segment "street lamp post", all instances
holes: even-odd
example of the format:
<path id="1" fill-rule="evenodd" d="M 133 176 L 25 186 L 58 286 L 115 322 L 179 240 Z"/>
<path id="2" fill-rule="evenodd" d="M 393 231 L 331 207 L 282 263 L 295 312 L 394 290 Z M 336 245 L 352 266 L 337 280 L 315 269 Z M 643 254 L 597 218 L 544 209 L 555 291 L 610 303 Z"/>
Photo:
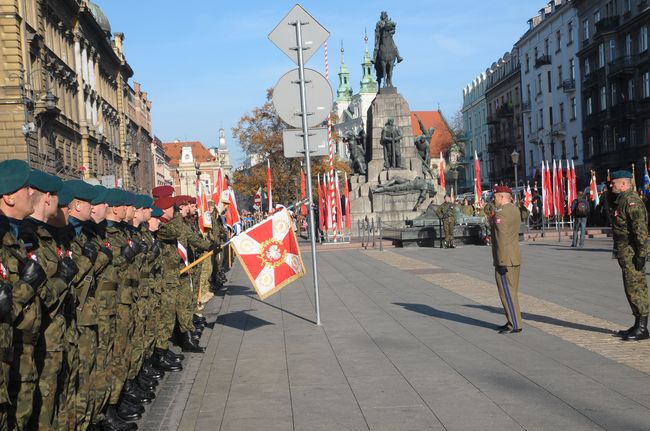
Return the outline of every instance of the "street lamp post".
<path id="1" fill-rule="evenodd" d="M 456 197 L 458 194 L 458 185 L 457 187 L 459 174 L 457 168 L 452 171 L 452 176 L 454 180 Z"/>
<path id="2" fill-rule="evenodd" d="M 513 164 L 514 168 L 515 186 L 516 188 L 518 185 L 518 164 L 520 155 L 517 151 L 516 148 L 511 155 L 511 157 Z"/>

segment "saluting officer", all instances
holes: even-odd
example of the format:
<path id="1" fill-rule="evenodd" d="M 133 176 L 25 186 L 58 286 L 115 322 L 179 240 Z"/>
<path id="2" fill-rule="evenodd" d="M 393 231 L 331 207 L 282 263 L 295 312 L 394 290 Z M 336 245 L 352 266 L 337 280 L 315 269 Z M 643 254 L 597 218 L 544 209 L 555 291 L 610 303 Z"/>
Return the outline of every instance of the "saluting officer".
<path id="1" fill-rule="evenodd" d="M 624 341 L 644 340 L 649 338 L 647 324 L 649 311 L 648 296 L 648 289 L 645 270 L 645 265 L 647 253 L 648 223 L 647 211 L 643 202 L 632 186 L 631 182 L 632 172 L 622 170 L 614 172 L 611 176 L 612 182 L 612 191 L 615 195 L 612 227 L 614 246 L 619 265 L 622 270 L 624 289 L 635 319 L 634 325 L 626 330 L 618 331 Z"/>
<path id="2" fill-rule="evenodd" d="M 512 202 L 512 190 L 506 186 L 497 186 L 494 195 L 495 210 L 491 220 L 493 264 L 495 268 L 495 276 L 500 298 L 508 321 L 502 326 L 498 327 L 499 333 L 517 333 L 522 331 L 522 322 L 518 296 L 518 289 L 520 272 L 521 258 L 519 243 L 519 233 L 521 222 L 519 210 Z"/>

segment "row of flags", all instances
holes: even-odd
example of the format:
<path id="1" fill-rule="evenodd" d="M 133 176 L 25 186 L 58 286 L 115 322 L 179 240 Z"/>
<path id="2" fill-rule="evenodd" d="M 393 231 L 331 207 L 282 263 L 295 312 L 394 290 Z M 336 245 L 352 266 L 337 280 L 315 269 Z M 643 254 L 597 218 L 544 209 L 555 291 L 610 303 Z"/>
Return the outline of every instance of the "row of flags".
<path id="1" fill-rule="evenodd" d="M 232 228 L 236 234 L 241 228 L 241 221 L 234 191 L 228 183 L 228 180 L 222 168 L 218 168 L 217 175 L 211 193 L 208 191 L 205 183 L 198 178 L 196 182 L 196 187 L 197 205 L 199 212 L 199 227 L 203 233 L 212 227 L 211 213 L 208 205 L 209 197 L 216 204 L 226 199 L 229 203 L 225 216 L 226 224 Z"/>
<path id="2" fill-rule="evenodd" d="M 566 171 L 561 160 L 557 161 L 553 160 L 552 170 L 548 161 L 542 163 L 542 195 L 543 215 L 547 218 L 553 216 L 563 217 L 572 215 L 571 204 L 577 196 L 577 182 L 575 168 L 573 161 L 566 161 Z"/>
<path id="3" fill-rule="evenodd" d="M 343 232 L 343 222 L 345 217 L 345 229 L 351 229 L 350 202 L 350 198 L 347 174 L 345 172 L 344 181 L 343 200 L 342 202 L 339 177 L 338 172 L 335 172 L 333 181 L 328 176 L 324 174 L 321 181 L 320 175 L 317 176 L 318 205 L 319 213 L 319 227 L 321 231 Z M 334 199 L 329 199 L 329 190 L 334 189 Z"/>

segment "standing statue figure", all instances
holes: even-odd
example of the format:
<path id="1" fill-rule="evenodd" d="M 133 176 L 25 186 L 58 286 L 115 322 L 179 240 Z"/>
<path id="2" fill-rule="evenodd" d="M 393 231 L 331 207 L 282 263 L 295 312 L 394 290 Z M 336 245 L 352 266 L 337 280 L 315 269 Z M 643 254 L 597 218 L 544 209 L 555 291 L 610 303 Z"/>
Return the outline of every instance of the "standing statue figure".
<path id="1" fill-rule="evenodd" d="M 403 169 L 401 162 L 401 143 L 402 135 L 400 130 L 394 123 L 394 119 L 389 118 L 382 130 L 381 135 L 380 142 L 383 147 L 384 153 L 384 168 L 387 169 L 393 168 L 398 169 Z"/>
<path id="2" fill-rule="evenodd" d="M 396 29 L 396 23 L 389 18 L 387 12 L 382 11 L 380 18 L 376 25 L 375 32 L 375 44 L 372 62 L 375 66 L 379 89 L 383 78 L 385 82 L 384 87 L 393 87 L 392 80 L 392 75 L 395 62 L 400 62 L 404 59 L 400 55 L 393 39 Z"/>
<path id="3" fill-rule="evenodd" d="M 365 145 L 365 133 L 362 128 L 357 136 L 351 131 L 347 133 L 343 142 L 347 142 L 351 160 L 353 172 L 357 174 L 365 175 L 367 170 Z"/>
<path id="4" fill-rule="evenodd" d="M 415 114 L 416 118 L 418 121 L 422 134 L 416 138 L 415 143 L 418 157 L 422 163 L 422 173 L 425 179 L 428 175 L 431 179 L 434 179 L 434 174 L 431 167 L 430 144 L 432 137 L 435 132 L 435 128 L 433 127 L 426 129 L 420 118 Z"/>

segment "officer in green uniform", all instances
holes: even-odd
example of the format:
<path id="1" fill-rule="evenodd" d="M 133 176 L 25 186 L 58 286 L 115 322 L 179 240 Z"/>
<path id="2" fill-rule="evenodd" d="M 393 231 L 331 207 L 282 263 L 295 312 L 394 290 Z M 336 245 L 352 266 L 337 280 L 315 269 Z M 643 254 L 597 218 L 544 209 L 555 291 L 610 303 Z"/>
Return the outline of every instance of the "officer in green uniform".
<path id="1" fill-rule="evenodd" d="M 628 171 L 616 171 L 611 175 L 612 183 L 612 191 L 615 196 L 612 223 L 613 240 L 617 258 L 622 271 L 624 288 L 626 296 L 636 321 L 632 327 L 619 333 L 624 341 L 644 340 L 649 338 L 647 323 L 649 311 L 648 298 L 648 290 L 645 267 L 647 253 L 648 223 L 647 211 L 643 202 L 632 186 L 632 173 Z"/>
<path id="2" fill-rule="evenodd" d="M 522 323 L 518 297 L 518 290 L 521 261 L 521 257 L 519 245 L 519 233 L 521 221 L 519 211 L 512 201 L 512 190 L 506 186 L 496 186 L 494 197 L 495 210 L 491 220 L 493 264 L 495 268 L 495 276 L 500 298 L 508 321 L 505 325 L 498 327 L 499 333 L 517 333 L 522 331 Z"/>
<path id="3" fill-rule="evenodd" d="M 445 241 L 445 248 L 455 248 L 454 239 L 454 229 L 456 222 L 455 206 L 451 200 L 450 195 L 445 195 L 443 204 L 437 209 L 436 213 L 442 222 Z"/>
<path id="4" fill-rule="evenodd" d="M 30 169 L 26 162 L 15 160 L 0 162 L 0 239 L 2 243 L 2 264 L 0 271 L 2 278 L 11 284 L 12 312 L 3 315 L 0 331 L 0 342 L 5 354 L 2 360 L 2 380 L 4 384 L 0 388 L 0 399 L 6 408 L 9 401 L 12 407 L 7 411 L 0 412 L 0 421 L 5 429 L 27 429 L 32 413 L 37 374 L 34 359 L 34 345 L 36 344 L 41 322 L 40 315 L 41 311 L 38 293 L 47 280 L 47 275 L 41 265 L 28 254 L 20 238 L 23 222 L 33 211 L 32 190 L 29 185 Z M 8 354 L 12 345 L 14 350 L 13 358 Z M 11 330 L 6 323 L 13 323 L 13 336 Z M 5 285 L 2 291 L 6 294 L 8 290 Z M 10 315 L 14 322 L 9 322 Z M 8 395 L 6 384 L 8 380 Z"/>
<path id="5" fill-rule="evenodd" d="M 43 310 L 42 317 L 41 336 L 38 341 L 35 355 L 38 375 L 38 388 L 31 426 L 35 427 L 37 422 L 39 429 L 56 429 L 55 414 L 58 384 L 63 365 L 64 338 L 66 322 L 63 313 L 63 304 L 69 292 L 69 286 L 78 271 L 78 267 L 68 254 L 69 250 L 57 233 L 57 228 L 50 224 L 58 212 L 58 192 L 63 188 L 63 182 L 57 177 L 34 169 L 30 175 L 29 183 L 33 191 L 32 200 L 35 211 L 24 221 L 21 236 L 29 255 L 38 261 L 48 276 L 48 280 L 39 293 Z"/>

